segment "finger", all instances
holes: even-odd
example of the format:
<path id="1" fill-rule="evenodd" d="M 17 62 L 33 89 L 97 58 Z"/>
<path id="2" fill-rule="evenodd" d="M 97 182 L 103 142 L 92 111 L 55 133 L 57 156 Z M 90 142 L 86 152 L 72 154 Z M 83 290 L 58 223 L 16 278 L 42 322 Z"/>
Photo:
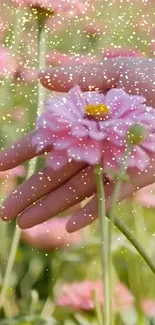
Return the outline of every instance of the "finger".
<path id="1" fill-rule="evenodd" d="M 26 210 L 20 215 L 18 219 L 18 223 L 21 228 L 28 228 L 43 222 L 60 213 L 65 210 L 81 201 L 87 197 L 91 196 L 95 192 L 95 188 L 96 188 L 94 179 L 93 168 L 88 167 L 75 175 L 67 182 L 55 191 L 46 196 L 46 197 L 38 202 L 33 206 Z"/>
<path id="2" fill-rule="evenodd" d="M 98 212 L 97 195 L 95 195 L 91 200 L 85 207 L 80 209 L 74 213 L 72 217 L 68 220 L 66 227 L 67 231 L 70 233 L 71 233 L 78 230 L 83 228 L 93 223 L 98 217 Z M 133 187 L 131 183 L 130 186 L 124 186 L 121 193 L 120 200 L 122 200 L 133 192 Z M 105 201 L 106 206 L 106 210 L 107 212 L 110 207 L 111 203 L 111 194 L 110 196 L 106 194 L 106 203 Z M 109 184 L 108 193 L 109 191 L 112 193 L 114 188 L 114 184 Z"/>
<path id="3" fill-rule="evenodd" d="M 52 191 L 61 185 L 65 182 L 71 177 L 82 169 L 85 165 L 81 163 L 71 162 L 58 171 L 57 172 L 50 167 L 46 167 L 39 171 L 35 174 L 30 177 L 26 182 L 22 184 L 14 191 L 10 194 L 8 198 L 4 201 L 2 206 L 0 210 L 0 215 L 3 220 L 9 221 L 18 216 L 18 215 L 32 204 Z"/>
<path id="4" fill-rule="evenodd" d="M 9 148 L 2 151 L 0 151 L 0 171 L 4 171 L 13 168 L 26 161 L 45 152 L 46 151 L 48 151 L 52 148 L 46 148 L 46 150 L 43 150 L 39 152 L 39 154 L 36 151 L 36 146 L 32 144 L 32 140 L 34 136 L 36 133 L 36 131 L 25 136 L 21 139 L 17 141 L 10 147 Z"/>
<path id="5" fill-rule="evenodd" d="M 116 59 L 110 59 L 104 60 L 102 62 L 86 64 L 87 65 L 79 65 L 75 66 L 75 65 L 67 67 L 61 67 L 57 68 L 47 69 L 40 74 L 40 80 L 43 86 L 49 89 L 62 92 L 66 92 L 75 85 L 79 85 L 83 91 L 92 90 L 94 89 L 105 90 L 115 86 L 117 86 L 117 82 L 119 75 L 119 67 Z"/>
<path id="6" fill-rule="evenodd" d="M 126 183 L 122 184 L 121 192 L 120 194 L 119 201 L 121 201 L 131 195 L 134 191 L 144 187 L 154 182 L 155 180 L 155 164 L 154 161 L 146 171 L 146 173 L 138 171 L 137 167 L 133 169 L 133 168 L 128 170 L 130 177 L 130 183 Z M 80 209 L 74 213 L 72 217 L 69 220 L 66 226 L 67 231 L 69 232 L 73 232 L 85 227 L 91 224 L 98 217 L 98 213 L 97 196 L 95 195 L 91 200 L 84 208 Z M 112 197 L 115 185 L 115 181 L 113 182 L 109 182 L 109 183 L 105 185 L 105 197 L 106 211 L 110 210 Z"/>

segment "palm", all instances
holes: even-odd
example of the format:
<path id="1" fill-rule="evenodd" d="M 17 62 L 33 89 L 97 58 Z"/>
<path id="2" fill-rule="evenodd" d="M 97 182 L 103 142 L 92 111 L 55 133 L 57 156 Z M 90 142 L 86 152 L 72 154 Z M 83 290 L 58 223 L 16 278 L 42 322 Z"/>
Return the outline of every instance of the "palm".
<path id="1" fill-rule="evenodd" d="M 11 194 L 5 201 L 0 211 L 3 220 L 11 220 L 17 216 L 19 216 L 18 222 L 21 228 L 27 228 L 43 222 L 83 200 L 87 197 L 94 196 L 85 208 L 76 211 L 68 223 L 67 230 L 73 231 L 92 223 L 97 216 L 97 207 L 96 196 L 94 195 L 96 187 L 92 168 L 85 165 L 86 164 L 71 162 L 57 172 L 54 171 L 50 168 L 46 167 L 37 172 Z M 44 86 L 51 89 L 59 91 L 66 91 L 76 83 L 80 84 L 83 90 L 94 89 L 98 89 L 105 91 L 109 88 L 113 87 L 123 88 L 129 93 L 142 95 L 147 98 L 147 103 L 155 107 L 155 94 L 153 86 L 155 63 L 147 59 L 123 58 L 125 59 L 118 59 L 108 60 L 100 64 L 96 64 L 85 66 L 81 66 L 63 69 L 54 69 L 41 74 L 41 80 Z M 36 149 L 32 144 L 33 133 L 26 136 L 17 142 L 10 148 L 0 153 L 0 170 L 3 171 L 14 167 L 33 157 L 37 156 Z M 124 188 L 120 200 L 130 195 L 136 188 L 140 188 L 154 182 L 154 172 L 155 168 L 154 157 L 152 157 L 152 161 L 150 167 L 147 172 L 140 174 L 135 168 L 129 171 L 131 182 L 130 184 L 123 184 Z M 114 184 L 111 182 L 106 184 L 105 188 L 107 209 L 109 208 Z M 48 147 L 47 152 L 53 149 Z M 83 214 L 86 217 L 82 218 Z"/>

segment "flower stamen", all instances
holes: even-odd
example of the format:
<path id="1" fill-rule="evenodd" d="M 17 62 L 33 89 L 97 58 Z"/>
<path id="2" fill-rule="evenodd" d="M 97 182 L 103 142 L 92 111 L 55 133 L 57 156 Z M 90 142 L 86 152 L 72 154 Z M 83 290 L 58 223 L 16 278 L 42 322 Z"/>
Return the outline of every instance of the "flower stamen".
<path id="1" fill-rule="evenodd" d="M 88 116 L 101 117 L 103 116 L 104 118 L 106 114 L 107 115 L 108 112 L 109 114 L 110 109 L 107 105 L 103 104 L 98 104 L 96 105 L 90 104 L 86 106 L 85 111 Z"/>

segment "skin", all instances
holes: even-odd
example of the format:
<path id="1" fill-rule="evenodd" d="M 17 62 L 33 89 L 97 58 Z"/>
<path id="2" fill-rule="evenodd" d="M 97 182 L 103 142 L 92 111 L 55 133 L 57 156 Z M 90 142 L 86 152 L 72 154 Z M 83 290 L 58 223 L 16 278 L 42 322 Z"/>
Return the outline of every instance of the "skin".
<path id="1" fill-rule="evenodd" d="M 95 194 L 96 190 L 93 168 L 81 163 L 73 162 L 68 164 L 60 170 L 54 171 L 50 168 L 46 167 L 38 171 L 12 193 L 9 196 L 4 202 L 0 210 L 0 215 L 3 220 L 10 221 L 18 216 L 18 223 L 21 228 L 25 229 L 44 222 L 49 219 L 82 201 L 87 197 L 92 197 L 85 207 L 76 209 L 66 226 L 69 233 L 82 228 L 92 223 L 97 217 L 97 199 Z M 48 89 L 60 92 L 66 92 L 76 84 L 80 85 L 82 90 L 95 89 L 105 92 L 112 87 L 123 88 L 127 93 L 145 96 L 147 105 L 155 107 L 155 60 L 146 58 L 116 58 L 104 60 L 102 62 L 78 66 L 55 68 L 42 72 L 40 76 L 41 83 Z M 3 171 L 14 167 L 31 158 L 36 156 L 36 149 L 31 142 L 32 137 L 35 131 L 16 142 L 12 147 L 0 152 L 0 170 Z M 129 169 L 128 172 L 131 182 L 129 183 L 124 183 L 120 197 L 120 201 L 129 196 L 136 190 L 154 182 L 155 182 L 155 154 L 152 154 L 150 164 L 145 172 L 141 172 L 136 168 Z M 112 194 L 114 186 L 114 182 L 105 182 L 106 205 L 107 211 L 110 207 Z M 46 152 L 52 149 L 47 148 Z"/>

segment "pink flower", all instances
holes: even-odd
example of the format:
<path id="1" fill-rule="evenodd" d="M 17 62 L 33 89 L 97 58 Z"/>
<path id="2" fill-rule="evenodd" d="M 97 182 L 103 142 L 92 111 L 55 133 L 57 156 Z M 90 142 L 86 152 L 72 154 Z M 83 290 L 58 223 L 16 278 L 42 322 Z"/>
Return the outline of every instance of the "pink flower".
<path id="1" fill-rule="evenodd" d="M 57 301 L 57 305 L 67 307 L 73 310 L 92 310 L 95 308 L 94 297 L 95 292 L 97 297 L 98 302 L 102 305 L 104 305 L 104 296 L 102 286 L 102 282 L 100 281 L 94 281 L 94 282 L 87 280 L 89 281 L 79 282 L 75 282 L 64 286 L 61 294 Z M 113 301 L 113 307 L 116 313 L 117 311 L 124 309 L 129 309 L 133 307 L 134 302 L 134 298 L 131 293 L 124 284 L 120 283 L 118 283 L 115 288 L 115 293 Z"/>
<path id="2" fill-rule="evenodd" d="M 107 57 L 107 58 L 122 57 L 143 57 L 144 55 L 144 54 L 138 51 L 132 50 L 134 49 L 124 48 L 110 48 L 108 49 L 104 49 L 102 50 L 102 54 L 104 58 Z"/>
<path id="3" fill-rule="evenodd" d="M 11 115 L 12 120 L 17 121 L 24 121 L 25 119 L 25 114 L 26 116 L 25 111 L 25 109 L 19 108 L 13 108 L 10 115 Z"/>
<path id="4" fill-rule="evenodd" d="M 154 22 L 150 20 L 152 19 L 146 16 L 148 15 L 143 15 L 137 22 L 136 26 L 137 28 L 140 32 L 145 32 L 150 33 L 152 30 L 154 26 Z"/>
<path id="5" fill-rule="evenodd" d="M 10 178 L 21 177 L 25 176 L 25 168 L 22 166 L 18 166 L 14 168 L 9 170 L 10 171 L 0 172 L 0 178 L 5 178 L 5 177 L 9 179 Z"/>
<path id="6" fill-rule="evenodd" d="M 50 32 L 52 33 L 55 32 L 53 33 L 59 32 L 63 30 L 64 30 L 64 29 L 66 25 L 67 22 L 68 24 L 68 19 L 69 18 L 64 17 L 63 13 L 62 15 L 58 14 L 48 18 L 46 21 L 46 25 L 49 30 L 50 28 Z M 66 18 L 66 20 L 64 19 Z"/>
<path id="7" fill-rule="evenodd" d="M 155 208 L 155 184 L 150 184 L 152 185 L 149 185 L 143 188 L 136 192 L 135 196 L 134 197 L 134 198 L 136 201 L 144 206 L 148 207 L 149 208 Z"/>
<path id="8" fill-rule="evenodd" d="M 7 48 L 1 47 L 0 48 L 0 77 L 3 77 L 7 75 L 14 75 L 16 71 L 17 67 L 17 62 L 13 55 L 12 54 Z"/>
<path id="9" fill-rule="evenodd" d="M 115 288 L 115 302 L 116 310 L 125 309 L 130 309 L 133 305 L 135 300 L 133 296 L 126 286 L 122 283 L 118 283 Z"/>
<path id="10" fill-rule="evenodd" d="M 0 18 L 0 39 L 2 39 L 7 30 L 7 26 L 4 21 L 1 20 L 1 16 Z"/>
<path id="11" fill-rule="evenodd" d="M 89 55 L 77 54 L 71 55 L 63 53 L 56 51 L 50 51 L 46 57 L 47 57 L 47 60 L 48 64 L 64 66 L 64 65 L 77 64 L 83 64 L 91 62 L 95 62 L 98 60 L 94 57 Z"/>
<path id="12" fill-rule="evenodd" d="M 29 68 L 28 67 L 26 68 L 22 66 L 19 66 L 16 73 L 15 77 L 19 79 L 25 83 L 33 83 L 38 81 L 38 76 L 39 74 L 37 69 Z"/>
<path id="13" fill-rule="evenodd" d="M 114 168 L 118 168 L 122 160 L 127 144 L 127 133 L 130 127 L 135 124 L 139 124 L 145 126 L 147 133 L 143 143 L 138 146 L 132 146 L 133 150 L 128 161 L 128 167 L 138 166 L 141 170 L 145 169 L 149 162 L 149 156 L 148 152 L 155 151 L 155 136 L 154 132 L 155 122 L 155 112 L 151 107 L 147 107 L 142 103 L 146 100 L 142 97 L 136 96 L 130 96 L 120 89 L 112 89 L 105 95 L 98 92 L 87 92 L 83 93 L 77 85 L 71 89 L 66 97 L 56 96 L 48 101 L 46 111 L 38 120 L 37 125 L 38 131 L 37 135 L 33 138 L 33 142 L 37 147 L 38 152 L 48 145 L 53 145 L 53 149 L 49 156 L 47 163 L 54 169 L 60 168 L 70 160 L 82 161 L 92 165 L 102 161 L 105 169 Z"/>
<path id="14" fill-rule="evenodd" d="M 65 11 L 70 12 L 70 14 L 74 13 L 76 14 L 84 12 L 87 7 L 89 4 L 89 0 L 12 0 L 13 3 L 21 6 L 40 7 L 44 9 L 50 10 L 56 12 L 62 12 L 60 11 L 67 12 Z"/>
<path id="15" fill-rule="evenodd" d="M 1 188 L 1 192 L 2 192 L 4 197 L 8 195 L 15 187 L 17 182 L 17 177 L 21 177 L 25 176 L 25 168 L 22 166 L 18 166 L 8 171 L 2 172 L 0 172 Z"/>
<path id="16" fill-rule="evenodd" d="M 155 317 L 155 300 L 147 299 L 145 300 L 143 300 L 141 304 L 142 311 L 144 312 L 146 316 L 151 317 Z"/>
<path id="17" fill-rule="evenodd" d="M 84 34 L 86 34 L 92 36 L 97 36 L 104 35 L 105 33 L 106 26 L 104 26 L 103 21 L 97 21 L 96 19 L 94 20 L 93 20 L 90 22 L 86 24 L 85 25 L 83 29 Z"/>
<path id="18" fill-rule="evenodd" d="M 73 245 L 82 241 L 82 231 L 78 231 L 73 234 L 70 234 L 67 232 L 65 227 L 68 220 L 68 217 L 58 217 L 48 221 L 43 224 L 38 225 L 26 230 L 22 231 L 22 237 L 25 242 L 35 247 L 39 248 L 43 250 L 51 250 L 59 248 L 68 247 L 71 245 Z"/>

